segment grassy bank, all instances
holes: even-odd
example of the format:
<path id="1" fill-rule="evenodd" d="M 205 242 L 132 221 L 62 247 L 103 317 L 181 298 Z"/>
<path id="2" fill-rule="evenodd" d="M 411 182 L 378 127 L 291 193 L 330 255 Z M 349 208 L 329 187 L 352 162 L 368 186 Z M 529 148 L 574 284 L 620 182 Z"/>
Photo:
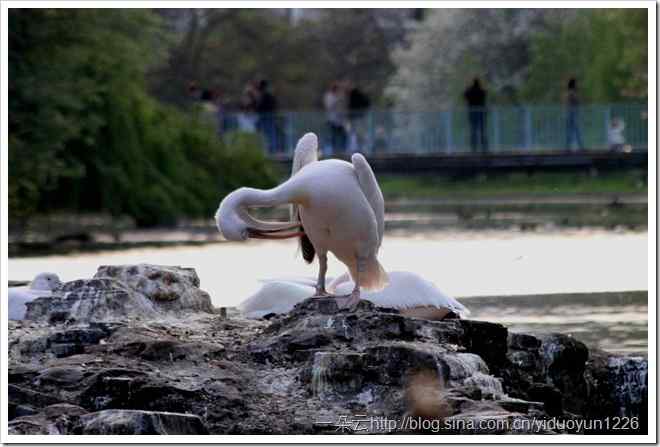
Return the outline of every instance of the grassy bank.
<path id="1" fill-rule="evenodd" d="M 510 195 L 515 196 L 557 194 L 561 195 L 580 194 L 636 193 L 647 194 L 647 170 L 632 170 L 634 171 L 603 173 L 516 173 L 492 175 L 482 175 L 463 178 L 452 178 L 445 176 L 432 176 L 378 175 L 379 183 L 386 199 L 405 198 L 468 198 Z"/>

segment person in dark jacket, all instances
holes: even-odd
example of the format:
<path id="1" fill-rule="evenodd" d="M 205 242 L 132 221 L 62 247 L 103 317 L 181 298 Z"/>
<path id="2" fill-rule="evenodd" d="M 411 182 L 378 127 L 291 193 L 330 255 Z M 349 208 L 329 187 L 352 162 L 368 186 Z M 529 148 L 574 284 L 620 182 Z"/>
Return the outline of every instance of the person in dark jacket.
<path id="1" fill-rule="evenodd" d="M 346 123 L 347 121 L 347 102 L 346 93 L 342 86 L 338 81 L 333 81 L 323 97 L 323 103 L 326 114 L 326 121 L 329 131 L 330 137 L 328 142 L 332 153 L 341 153 L 345 152 L 347 143 Z"/>
<path id="2" fill-rule="evenodd" d="M 363 145 L 364 143 L 361 130 L 360 129 L 362 120 L 366 114 L 371 104 L 368 96 L 360 89 L 351 82 L 349 80 L 346 85 L 348 104 L 348 144 L 350 152 L 356 152 L 360 150 L 364 150 Z"/>
<path id="3" fill-rule="evenodd" d="M 276 119 L 275 115 L 277 108 L 277 102 L 275 97 L 270 91 L 269 81 L 265 80 L 261 80 L 258 85 L 258 99 L 256 109 L 258 116 L 257 128 L 265 136 L 267 143 L 269 152 L 274 153 L 277 149 L 277 142 Z"/>
<path id="4" fill-rule="evenodd" d="M 568 82 L 566 96 L 567 119 L 566 124 L 566 146 L 568 150 L 572 150 L 572 143 L 575 139 L 580 150 L 584 150 L 581 134 L 578 122 L 579 120 L 579 102 L 580 104 L 577 88 L 577 81 L 572 77 Z"/>
<path id="5" fill-rule="evenodd" d="M 463 94 L 468 106 L 468 118 L 470 127 L 471 141 L 471 150 L 476 153 L 480 145 L 483 152 L 487 152 L 486 117 L 486 99 L 487 93 L 482 87 L 479 79 L 475 78 L 472 84 Z"/>

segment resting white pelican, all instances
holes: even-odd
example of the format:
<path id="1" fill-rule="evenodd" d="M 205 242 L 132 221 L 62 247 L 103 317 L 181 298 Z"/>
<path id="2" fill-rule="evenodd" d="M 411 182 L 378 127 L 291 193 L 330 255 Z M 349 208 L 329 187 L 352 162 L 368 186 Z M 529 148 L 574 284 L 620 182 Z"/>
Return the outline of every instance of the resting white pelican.
<path id="1" fill-rule="evenodd" d="M 379 291 L 364 291 L 361 298 L 371 301 L 375 306 L 398 309 L 403 315 L 434 320 L 440 320 L 452 313 L 463 317 L 469 315 L 469 310 L 458 301 L 442 292 L 431 282 L 412 272 L 398 271 L 389 272 L 389 284 L 383 289 Z M 314 292 L 313 279 L 303 279 L 278 279 L 264 280 L 264 285 L 254 294 L 240 304 L 239 308 L 245 317 L 255 319 L 270 314 L 285 314 L 292 310 L 294 306 L 307 298 Z M 355 286 L 347 273 L 328 283 L 328 290 L 334 293 L 341 294 L 351 290 Z"/>
<path id="2" fill-rule="evenodd" d="M 45 272 L 38 274 L 28 286 L 16 287 L 10 287 L 8 290 L 8 298 L 9 320 L 24 320 L 27 309 L 26 304 L 40 297 L 50 296 L 52 290 L 61 285 L 61 282 L 57 274 Z"/>
<path id="3" fill-rule="evenodd" d="M 387 285 L 387 275 L 376 258 L 383 238 L 384 222 L 384 200 L 374 174 L 366 160 L 361 154 L 354 154 L 350 163 L 342 160 L 332 159 L 318 161 L 318 139 L 314 133 L 307 133 L 299 141 L 295 151 L 291 178 L 282 184 L 270 190 L 241 188 L 229 194 L 221 203 L 215 217 L 218 228 L 227 240 L 240 241 L 250 238 L 274 238 L 301 237 L 304 259 L 310 263 L 316 253 L 319 260 L 319 271 L 315 292 L 317 296 L 326 296 L 327 253 L 331 252 L 346 265 L 355 284 L 344 306 L 352 306 L 360 300 L 360 287 L 366 290 L 378 290 Z M 248 214 L 248 207 L 292 204 L 292 218 L 290 222 L 276 223 L 257 220 Z"/>

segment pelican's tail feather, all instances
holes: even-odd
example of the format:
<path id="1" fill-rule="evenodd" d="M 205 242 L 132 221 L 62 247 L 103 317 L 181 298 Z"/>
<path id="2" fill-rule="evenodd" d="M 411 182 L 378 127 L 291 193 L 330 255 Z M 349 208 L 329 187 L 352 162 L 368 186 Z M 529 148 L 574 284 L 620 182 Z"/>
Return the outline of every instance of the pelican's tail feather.
<path id="1" fill-rule="evenodd" d="M 293 178 L 304 166 L 318 161 L 318 138 L 315 134 L 310 132 L 302 136 L 297 144 L 296 148 L 294 152 L 291 175 Z M 290 206 L 290 221 L 300 221 L 298 205 L 292 204 Z"/>
<path id="2" fill-rule="evenodd" d="M 308 234 L 304 234 L 299 237 L 299 245 L 302 252 L 303 258 L 307 264 L 311 264 L 313 261 L 316 253 L 313 245 L 307 235 Z"/>
<path id="3" fill-rule="evenodd" d="M 318 137 L 313 133 L 309 132 L 302 136 L 297 144 L 294 154 L 292 168 L 291 177 L 295 176 L 303 167 L 314 162 L 318 161 Z M 314 247 L 306 234 L 299 238 L 298 248 L 302 251 L 303 258 L 309 265 L 313 260 L 316 253 Z M 294 204 L 290 204 L 290 220 L 296 222 L 301 222 L 299 205 Z"/>
<path id="4" fill-rule="evenodd" d="M 447 299 L 444 303 L 436 304 L 435 303 L 434 307 L 439 308 L 444 308 L 448 309 L 462 318 L 465 318 L 471 314 L 470 310 L 468 309 L 461 303 L 452 297 L 447 297 Z"/>
<path id="5" fill-rule="evenodd" d="M 464 305 L 452 297 L 442 292 L 436 285 L 413 272 L 397 271 L 389 272 L 390 285 L 378 293 L 367 292 L 362 296 L 379 307 L 394 308 L 404 311 L 413 310 L 417 308 L 429 308 L 446 309 L 464 317 L 468 316 L 470 312 Z M 346 293 L 345 290 L 352 284 L 342 285 L 342 292 Z"/>
<path id="6" fill-rule="evenodd" d="M 368 291 L 379 291 L 385 288 L 389 283 L 389 278 L 387 273 L 377 259 L 374 257 L 367 260 L 364 271 L 359 273 L 359 277 L 357 274 L 357 265 L 355 264 L 351 265 L 350 272 L 352 278 L 359 278 L 360 287 Z"/>

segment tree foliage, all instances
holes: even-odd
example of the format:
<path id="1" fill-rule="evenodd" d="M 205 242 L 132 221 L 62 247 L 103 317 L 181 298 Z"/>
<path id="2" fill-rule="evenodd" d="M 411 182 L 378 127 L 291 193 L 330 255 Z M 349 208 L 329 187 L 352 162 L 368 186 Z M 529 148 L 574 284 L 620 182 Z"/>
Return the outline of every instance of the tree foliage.
<path id="1" fill-rule="evenodd" d="M 242 139 L 233 148 L 219 141 L 214 131 L 192 116 L 161 104 L 148 94 L 145 76 L 149 68 L 160 60 L 168 37 L 158 17 L 150 11 L 131 9 L 11 9 L 9 19 L 9 205 L 11 219 L 20 219 L 57 209 L 101 211 L 117 215 L 131 215 L 141 226 L 170 223 L 180 216 L 210 216 L 223 192 L 247 182 L 263 187 L 273 184 L 274 177 L 261 152 L 259 141 Z"/>
<path id="2" fill-rule="evenodd" d="M 394 69 L 390 56 L 393 49 L 405 40 L 406 28 L 406 10 L 351 9 L 308 10 L 303 18 L 293 24 L 284 10 L 244 9 L 177 9 L 157 11 L 178 35 L 164 64 L 154 69 L 150 77 L 154 93 L 167 102 L 181 105 L 185 104 L 185 87 L 193 79 L 205 87 L 220 89 L 227 104 L 236 104 L 248 80 L 269 79 L 282 108 L 291 109 L 320 108 L 322 95 L 332 80 L 351 79 L 377 101 Z"/>
<path id="3" fill-rule="evenodd" d="M 647 49 L 647 10 L 624 9 L 455 9 L 432 11 L 410 36 L 410 46 L 394 53 L 397 70 L 389 84 L 387 91 L 401 108 L 422 109 L 461 103 L 463 91 L 475 76 L 485 80 L 491 103 L 528 102 L 560 102 L 567 78 L 577 77 L 585 99 L 604 102 L 646 97 Z"/>
<path id="4" fill-rule="evenodd" d="M 275 181 L 255 135 L 231 135 L 223 141 L 189 107 L 186 87 L 193 79 L 206 88 L 221 88 L 228 103 L 236 103 L 248 79 L 269 79 L 282 109 L 320 108 L 323 92 L 334 79 L 350 79 L 368 94 L 374 104 L 387 104 L 391 98 L 401 108 L 424 110 L 462 102 L 462 92 L 474 75 L 484 78 L 491 102 L 559 102 L 567 77 L 577 77 L 584 100 L 604 102 L 647 98 L 648 15 L 645 9 L 448 9 L 429 11 L 424 20 L 417 23 L 406 9 L 345 9 L 307 10 L 301 20 L 291 20 L 290 11 L 257 9 L 9 9 L 9 207 L 12 220 L 58 209 L 99 211 L 132 216 L 142 225 L 169 223 L 181 216 L 209 216 L 223 192 L 243 184 L 266 188 Z"/>
<path id="5" fill-rule="evenodd" d="M 647 9 L 591 9 L 583 11 L 572 20 L 556 24 L 550 31 L 533 36 L 532 43 L 532 56 L 528 81 L 524 87 L 524 97 L 531 101 L 555 102 L 561 99 L 562 88 L 568 78 L 574 77 L 580 81 L 580 89 L 584 98 L 589 101 L 600 102 L 610 102 L 636 100 L 642 100 L 647 97 L 648 47 Z"/>

